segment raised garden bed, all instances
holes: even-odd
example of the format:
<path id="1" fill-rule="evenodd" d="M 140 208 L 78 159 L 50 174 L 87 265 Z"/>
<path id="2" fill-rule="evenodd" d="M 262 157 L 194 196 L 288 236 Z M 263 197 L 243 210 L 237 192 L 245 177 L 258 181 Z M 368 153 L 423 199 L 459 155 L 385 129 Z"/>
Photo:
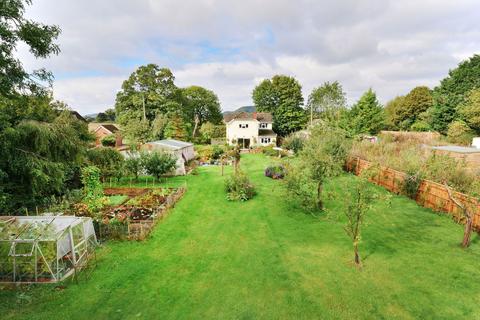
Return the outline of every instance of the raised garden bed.
<path id="1" fill-rule="evenodd" d="M 164 217 L 170 208 L 182 197 L 186 190 L 185 188 L 164 188 L 160 189 L 142 188 L 110 188 L 105 190 L 105 194 L 112 196 L 117 195 L 131 195 L 128 201 L 123 202 L 121 205 L 108 207 L 101 212 L 101 218 L 97 223 L 97 231 L 99 238 L 103 240 L 114 239 L 142 240 L 146 238 L 152 230 L 158 220 Z"/>

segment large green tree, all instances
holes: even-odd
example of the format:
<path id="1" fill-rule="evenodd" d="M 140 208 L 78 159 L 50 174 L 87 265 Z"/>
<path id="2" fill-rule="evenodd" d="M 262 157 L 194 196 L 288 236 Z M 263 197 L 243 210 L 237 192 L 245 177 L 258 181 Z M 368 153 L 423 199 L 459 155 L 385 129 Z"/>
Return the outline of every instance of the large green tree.
<path id="1" fill-rule="evenodd" d="M 117 178 L 121 177 L 124 162 L 124 158 L 119 151 L 113 148 L 103 147 L 88 149 L 87 155 L 89 162 L 93 165 L 100 169 L 100 174 L 103 181 L 104 181 L 108 178 L 114 177 Z"/>
<path id="2" fill-rule="evenodd" d="M 279 100 L 278 93 L 275 89 L 270 79 L 265 79 L 258 85 L 254 89 L 252 94 L 252 98 L 257 111 L 274 113 L 279 104 Z"/>
<path id="3" fill-rule="evenodd" d="M 6 199 L 3 209 L 0 205 L 0 211 L 45 204 L 51 195 L 60 195 L 70 187 L 78 187 L 80 168 L 84 162 L 87 145 L 91 140 L 86 124 L 73 117 L 70 112 L 64 111 L 51 122 L 42 122 L 31 120 L 24 120 L 13 126 L 3 129 L 0 133 L 0 190 L 0 197 Z"/>
<path id="4" fill-rule="evenodd" d="M 147 142 L 151 139 L 152 135 L 152 130 L 150 120 L 143 118 L 141 111 L 135 110 L 129 110 L 124 112 L 123 112 L 117 117 L 117 121 L 121 124 L 122 134 L 126 139 L 126 143 L 133 145 L 139 144 Z"/>
<path id="5" fill-rule="evenodd" d="M 182 91 L 184 102 L 184 111 L 186 119 L 189 123 L 193 124 L 192 137 L 196 136 L 200 127 L 203 123 L 210 122 L 214 124 L 220 124 L 223 118 L 218 98 L 214 92 L 199 86 L 191 86 L 183 89 Z"/>
<path id="6" fill-rule="evenodd" d="M 140 67 L 123 82 L 121 91 L 117 95 L 115 107 L 118 122 L 122 127 L 128 140 L 132 143 L 143 143 L 150 139 L 161 139 L 165 137 L 173 137 L 185 139 L 197 135 L 199 127 L 205 122 L 220 123 L 222 119 L 220 104 L 214 92 L 198 86 L 192 86 L 182 89 L 175 86 L 173 73 L 168 68 L 161 68 L 153 63 Z"/>
<path id="7" fill-rule="evenodd" d="M 310 116 L 311 122 L 316 116 L 329 121 L 337 121 L 340 116 L 341 110 L 346 108 L 347 101 L 346 100 L 346 94 L 338 81 L 333 82 L 326 82 L 321 86 L 313 89 L 308 98 L 307 108 L 310 112 Z"/>
<path id="8" fill-rule="evenodd" d="M 22 62 L 14 55 L 17 51 L 17 45 L 21 42 L 25 43 L 33 55 L 37 58 L 45 58 L 53 54 L 58 54 L 60 50 L 55 41 L 60 33 L 60 27 L 52 25 L 47 25 L 25 18 L 25 7 L 31 4 L 31 0 L 2 0 L 0 3 L 0 96 L 7 97 L 15 96 L 19 92 L 33 92 L 44 91 L 43 82 L 51 82 L 52 78 L 52 74 L 44 69 L 37 70 L 30 73 L 24 68 Z"/>
<path id="9" fill-rule="evenodd" d="M 384 111 L 382 106 L 377 99 L 375 92 L 371 89 L 367 90 L 359 100 L 352 108 L 349 113 L 349 117 L 351 122 L 351 127 L 352 133 L 357 134 L 363 133 L 376 134 L 383 128 L 384 124 Z"/>
<path id="10" fill-rule="evenodd" d="M 431 125 L 433 129 L 443 133 L 447 132 L 448 126 L 451 122 L 459 117 L 457 110 L 460 104 L 464 102 L 470 91 L 476 88 L 480 88 L 480 55 L 476 54 L 474 56 L 460 63 L 458 67 L 449 71 L 449 75 L 441 81 L 440 85 L 434 89 L 433 95 L 434 101 L 431 116 Z"/>
<path id="11" fill-rule="evenodd" d="M 102 112 L 98 113 L 95 119 L 96 122 L 101 122 L 99 123 L 106 122 L 114 122 L 116 119 L 115 109 L 110 108 Z"/>
<path id="12" fill-rule="evenodd" d="M 471 91 L 468 95 L 465 101 L 460 105 L 458 109 L 460 116 L 471 128 L 475 130 L 477 134 L 480 134 L 480 87 Z"/>
<path id="13" fill-rule="evenodd" d="M 431 90 L 425 86 L 420 86 L 413 89 L 405 96 L 396 97 L 386 105 L 385 109 L 386 117 L 386 123 L 393 126 L 394 129 L 401 130 L 409 130 L 415 122 L 420 121 L 422 114 L 432 107 L 433 101 Z"/>
<path id="14" fill-rule="evenodd" d="M 277 75 L 270 79 L 263 80 L 253 91 L 252 96 L 257 112 L 268 112 L 272 113 L 274 122 L 274 129 L 280 136 L 285 136 L 292 132 L 299 130 L 306 124 L 306 116 L 305 111 L 302 107 L 303 103 L 303 98 L 300 84 L 295 78 L 283 75 Z"/>
<path id="15" fill-rule="evenodd" d="M 64 104 L 54 101 L 46 86 L 53 79 L 52 74 L 44 69 L 31 72 L 26 71 L 21 61 L 15 56 L 18 44 L 24 43 L 35 58 L 45 58 L 60 51 L 55 42 L 60 32 L 59 27 L 47 25 L 28 19 L 24 16 L 26 7 L 31 4 L 31 0 L 5 0 L 0 2 L 0 173 L 0 212 L 7 212 L 13 214 L 21 212 L 10 211 L 18 208 L 46 204 L 52 195 L 60 195 L 68 189 L 79 186 L 80 168 L 84 161 L 87 145 L 91 140 L 86 124 L 73 117 Z"/>
<path id="16" fill-rule="evenodd" d="M 385 113 L 385 124 L 386 128 L 393 130 L 399 130 L 399 122 L 398 110 L 402 109 L 404 104 L 405 96 L 396 96 L 396 97 L 387 102 L 384 109 Z"/>
<path id="17" fill-rule="evenodd" d="M 168 114 L 168 121 L 164 129 L 164 137 L 166 138 L 180 140 L 187 140 L 188 130 L 187 126 L 184 121 L 182 114 L 179 112 L 173 112 Z"/>
<path id="18" fill-rule="evenodd" d="M 128 121 L 128 118 L 121 118 L 122 114 L 126 112 L 134 112 L 147 120 L 152 121 L 158 112 L 165 113 L 179 109 L 181 105 L 181 93 L 179 88 L 175 85 L 173 73 L 168 68 L 160 68 L 158 65 L 152 64 L 140 67 L 130 75 L 128 79 L 123 82 L 121 89 L 117 94 L 115 108 L 118 117 L 123 121 Z"/>

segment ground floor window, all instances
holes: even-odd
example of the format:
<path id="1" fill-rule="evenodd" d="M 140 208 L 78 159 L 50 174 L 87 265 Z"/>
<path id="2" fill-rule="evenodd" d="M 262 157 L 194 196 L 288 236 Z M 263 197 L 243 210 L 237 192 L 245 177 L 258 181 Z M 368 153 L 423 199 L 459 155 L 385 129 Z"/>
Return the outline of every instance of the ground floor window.
<path id="1" fill-rule="evenodd" d="M 261 143 L 271 143 L 271 138 L 261 138 Z"/>

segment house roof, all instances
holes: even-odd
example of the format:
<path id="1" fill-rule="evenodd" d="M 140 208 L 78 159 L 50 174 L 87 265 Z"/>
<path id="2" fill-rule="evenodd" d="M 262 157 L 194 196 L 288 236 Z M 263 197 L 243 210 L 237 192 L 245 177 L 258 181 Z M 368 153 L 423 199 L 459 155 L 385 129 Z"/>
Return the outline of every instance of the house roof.
<path id="1" fill-rule="evenodd" d="M 166 140 L 161 140 L 149 142 L 146 144 L 158 146 L 173 150 L 177 150 L 192 146 L 194 145 L 192 143 L 171 139 L 164 139 Z"/>
<path id="2" fill-rule="evenodd" d="M 270 113 L 256 112 L 251 113 L 247 112 L 240 112 L 238 113 L 234 113 L 225 115 L 224 118 L 225 123 L 227 123 L 233 120 L 256 120 L 260 122 L 272 122 L 272 114 Z"/>
<path id="3" fill-rule="evenodd" d="M 71 115 L 72 115 L 79 120 L 86 123 L 87 121 L 84 117 L 80 115 L 77 111 L 72 110 L 70 111 Z"/>
<path id="4" fill-rule="evenodd" d="M 99 125 L 95 127 L 93 126 L 90 128 L 94 128 L 93 131 L 97 131 L 98 129 L 102 127 L 104 128 L 113 134 L 114 133 L 120 130 L 115 124 L 99 124 Z"/>
<path id="5" fill-rule="evenodd" d="M 272 130 L 266 129 L 259 129 L 259 137 L 265 136 L 267 137 L 271 137 L 273 136 L 274 137 L 278 135 Z"/>

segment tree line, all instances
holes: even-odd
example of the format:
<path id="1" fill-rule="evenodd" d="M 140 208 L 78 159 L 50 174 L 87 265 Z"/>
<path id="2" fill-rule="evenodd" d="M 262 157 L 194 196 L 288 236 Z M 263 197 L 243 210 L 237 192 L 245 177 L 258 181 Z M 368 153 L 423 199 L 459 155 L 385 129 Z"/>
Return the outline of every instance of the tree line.
<path id="1" fill-rule="evenodd" d="M 412 89 L 408 94 L 398 96 L 387 102 L 385 106 L 380 103 L 375 92 L 370 87 L 352 106 L 348 106 L 346 96 L 341 84 L 337 81 L 327 82 L 312 90 L 305 105 L 301 85 L 294 77 L 283 75 L 277 75 L 269 79 L 264 80 L 253 89 L 252 98 L 257 111 L 264 112 L 271 112 L 274 119 L 274 129 L 279 135 L 284 136 L 305 128 L 309 124 L 323 121 L 334 122 L 351 136 L 362 134 L 376 134 L 381 130 L 436 131 L 446 136 L 454 143 L 468 144 L 473 136 L 480 134 L 480 55 L 476 55 L 460 63 L 457 68 L 449 71 L 448 76 L 441 80 L 439 85 L 432 89 L 425 86 L 419 86 Z"/>
<path id="2" fill-rule="evenodd" d="M 43 68 L 29 73 L 16 55 L 18 44 L 23 41 L 37 59 L 45 58 L 60 53 L 60 48 L 56 42 L 61 31 L 58 26 L 43 24 L 25 17 L 25 8 L 32 2 L 27 0 L 0 2 L 0 155 L 0 212 L 14 214 L 11 210 L 23 207 L 30 207 L 48 202 L 52 196 L 60 195 L 81 186 L 81 168 L 100 159 L 88 148 L 93 139 L 86 124 L 73 117 L 65 103 L 54 100 L 51 93 L 52 74 Z M 361 133 L 374 134 L 383 128 L 418 130 L 437 130 L 453 139 L 464 141 L 480 131 L 480 56 L 476 55 L 457 66 L 434 90 L 424 87 L 414 88 L 408 95 L 394 99 L 383 108 L 372 89 L 367 90 L 353 106 L 347 106 L 345 91 L 338 82 L 326 83 L 313 90 L 304 106 L 301 85 L 295 78 L 281 75 L 263 81 L 253 90 L 252 97 L 258 111 L 272 112 L 276 132 L 283 136 L 304 128 L 310 122 L 329 120 L 350 136 Z M 175 84 L 175 77 L 169 69 L 150 64 L 139 68 L 126 79 L 116 97 L 114 112 L 110 110 L 103 115 L 108 119 L 116 118 L 128 139 L 133 142 L 144 142 L 151 139 L 173 138 L 204 141 L 224 135 L 220 105 L 217 96 L 210 90 L 196 86 L 180 88 Z"/>
<path id="3" fill-rule="evenodd" d="M 184 88 L 180 88 L 175 85 L 175 77 L 169 68 L 161 68 L 153 63 L 140 67 L 123 82 L 121 89 L 117 94 L 115 106 L 116 120 L 121 126 L 124 136 L 132 143 L 144 143 L 148 141 L 169 138 L 181 140 L 202 140 L 203 136 L 201 128 L 210 133 L 206 128 L 210 126 L 221 126 L 223 117 L 217 95 L 212 91 L 199 86 L 192 86 Z"/>

